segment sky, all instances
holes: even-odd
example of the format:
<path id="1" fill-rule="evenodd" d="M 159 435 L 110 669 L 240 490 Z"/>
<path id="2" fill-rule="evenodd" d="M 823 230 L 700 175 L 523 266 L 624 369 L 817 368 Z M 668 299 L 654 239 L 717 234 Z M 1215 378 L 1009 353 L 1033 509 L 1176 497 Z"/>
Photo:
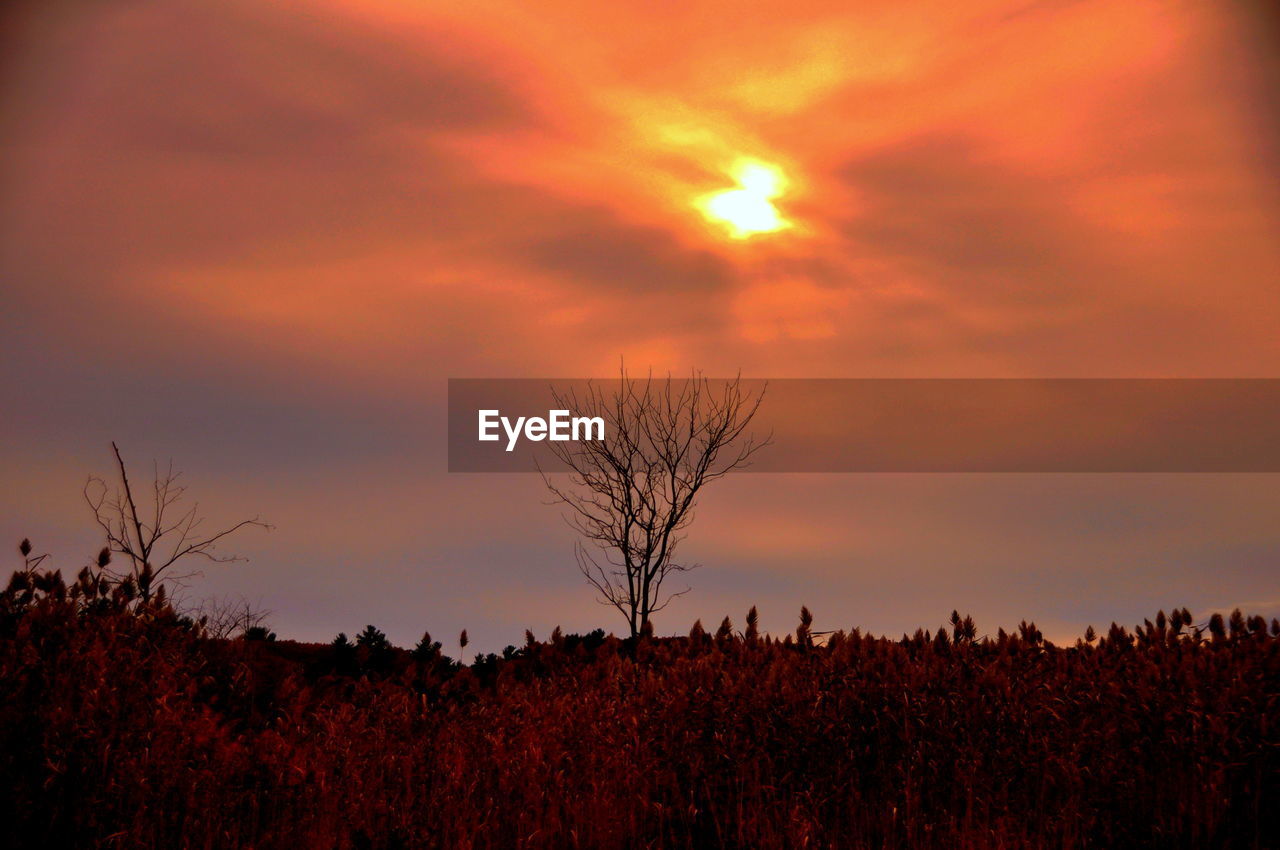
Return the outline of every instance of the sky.
<path id="1" fill-rule="evenodd" d="M 44 1 L 7 4 L 0 31 L 0 540 L 26 537 L 71 573 L 102 545 L 80 493 L 87 475 L 110 473 L 112 439 L 141 475 L 172 458 L 212 525 L 260 514 L 276 528 L 239 534 L 231 547 L 250 561 L 209 567 L 183 590 L 185 599 L 242 598 L 265 609 L 280 636 L 319 641 L 375 623 L 402 645 L 430 630 L 446 647 L 463 627 L 483 652 L 553 629 L 623 628 L 616 612 L 596 604 L 572 561 L 573 538 L 535 476 L 447 474 L 444 427 L 447 377 L 608 377 L 623 358 L 633 369 L 763 377 L 1280 377 L 1280 27 L 1262 3 L 1144 2 L 595 3 L 175 0 Z M 1088 624 L 1133 623 L 1171 606 L 1280 614 L 1280 475 L 889 475 L 739 475 L 708 488 L 686 545 L 693 589 L 659 617 L 660 634 L 760 608 L 762 627 L 787 632 L 806 603 L 818 629 L 859 627 L 888 635 L 939 625 L 957 607 L 987 631 L 1033 618 L 1050 637 L 1073 638 Z M 765 220 L 760 233 L 715 217 L 716 198 L 737 190 Z"/>

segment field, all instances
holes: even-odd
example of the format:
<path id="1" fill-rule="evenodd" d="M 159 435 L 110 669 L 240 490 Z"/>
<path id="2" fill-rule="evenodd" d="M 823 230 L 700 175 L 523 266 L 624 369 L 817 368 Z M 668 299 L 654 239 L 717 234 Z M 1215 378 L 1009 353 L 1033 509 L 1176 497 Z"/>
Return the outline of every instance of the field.
<path id="1" fill-rule="evenodd" d="M 796 633 L 780 639 L 755 633 L 754 620 L 672 638 L 553 635 L 464 666 L 447 658 L 428 637 L 414 650 L 397 649 L 372 627 L 352 641 L 306 646 L 257 631 L 236 640 L 217 639 L 158 599 L 143 602 L 85 572 L 69 585 L 56 574 L 22 570 L 0 599 L 0 820 L 14 847 L 466 848 L 756 848 L 1277 847 L 1280 838 L 1280 624 L 1240 615 L 1194 624 L 1181 608 L 1131 630 L 1116 627 L 1068 646 L 1051 646 L 1031 624 L 988 636 L 957 615 L 949 628 L 896 639 L 841 632 L 814 640 L 805 614 Z"/>

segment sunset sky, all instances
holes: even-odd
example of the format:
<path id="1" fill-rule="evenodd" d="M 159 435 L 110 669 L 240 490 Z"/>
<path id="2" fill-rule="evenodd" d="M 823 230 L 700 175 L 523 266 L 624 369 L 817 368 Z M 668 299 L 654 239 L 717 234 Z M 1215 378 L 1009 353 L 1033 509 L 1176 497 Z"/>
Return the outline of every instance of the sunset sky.
<path id="1" fill-rule="evenodd" d="M 0 31 L 0 389 L 0 543 L 28 537 L 72 573 L 101 545 L 80 491 L 88 473 L 109 473 L 113 438 L 140 473 L 172 457 L 213 523 L 261 513 L 277 530 L 244 532 L 231 546 L 251 562 L 207 569 L 186 596 L 239 595 L 267 609 L 280 636 L 322 641 L 372 622 L 409 646 L 428 628 L 449 652 L 461 627 L 484 652 L 552 629 L 622 628 L 615 612 L 596 605 L 572 562 L 572 538 L 534 476 L 446 473 L 445 384 L 447 377 L 607 377 L 617 366 L 767 377 L 1280 377 L 1280 30 L 1259 2 L 915 2 L 732 4 L 653 2 L 40 1 L 9 4 Z M 694 591 L 659 617 L 659 633 L 760 608 L 763 627 L 788 631 L 806 603 L 818 629 L 856 626 L 892 635 L 969 611 L 984 631 L 1034 618 L 1051 638 L 1177 606 L 1280 612 L 1280 475 L 746 475 L 708 489 L 687 545 Z M 718 193 L 737 191 L 756 233 L 715 217 Z"/>

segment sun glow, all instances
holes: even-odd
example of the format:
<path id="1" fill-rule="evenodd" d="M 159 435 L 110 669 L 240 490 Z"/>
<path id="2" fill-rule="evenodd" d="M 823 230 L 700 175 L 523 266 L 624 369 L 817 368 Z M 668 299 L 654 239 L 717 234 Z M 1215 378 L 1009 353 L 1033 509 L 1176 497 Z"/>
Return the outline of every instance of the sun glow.
<path id="1" fill-rule="evenodd" d="M 696 205 L 708 219 L 726 225 L 734 239 L 744 239 L 759 233 L 775 232 L 791 226 L 781 215 L 772 201 L 784 192 L 787 180 L 778 168 L 758 161 L 742 160 L 733 167 L 732 175 L 739 188 L 720 191 L 704 196 L 697 201 Z"/>

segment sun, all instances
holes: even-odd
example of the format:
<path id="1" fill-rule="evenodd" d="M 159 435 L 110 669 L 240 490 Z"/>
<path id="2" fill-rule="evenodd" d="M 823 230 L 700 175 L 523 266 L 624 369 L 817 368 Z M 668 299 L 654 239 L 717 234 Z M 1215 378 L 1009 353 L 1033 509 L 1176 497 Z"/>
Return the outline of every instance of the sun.
<path id="1" fill-rule="evenodd" d="M 775 232 L 791 226 L 774 205 L 772 201 L 784 192 L 787 182 L 781 171 L 774 166 L 755 160 L 739 160 L 730 172 L 738 187 L 709 194 L 698 199 L 694 204 L 707 219 L 727 226 L 731 237 L 737 239 L 745 239 L 755 234 Z"/>

